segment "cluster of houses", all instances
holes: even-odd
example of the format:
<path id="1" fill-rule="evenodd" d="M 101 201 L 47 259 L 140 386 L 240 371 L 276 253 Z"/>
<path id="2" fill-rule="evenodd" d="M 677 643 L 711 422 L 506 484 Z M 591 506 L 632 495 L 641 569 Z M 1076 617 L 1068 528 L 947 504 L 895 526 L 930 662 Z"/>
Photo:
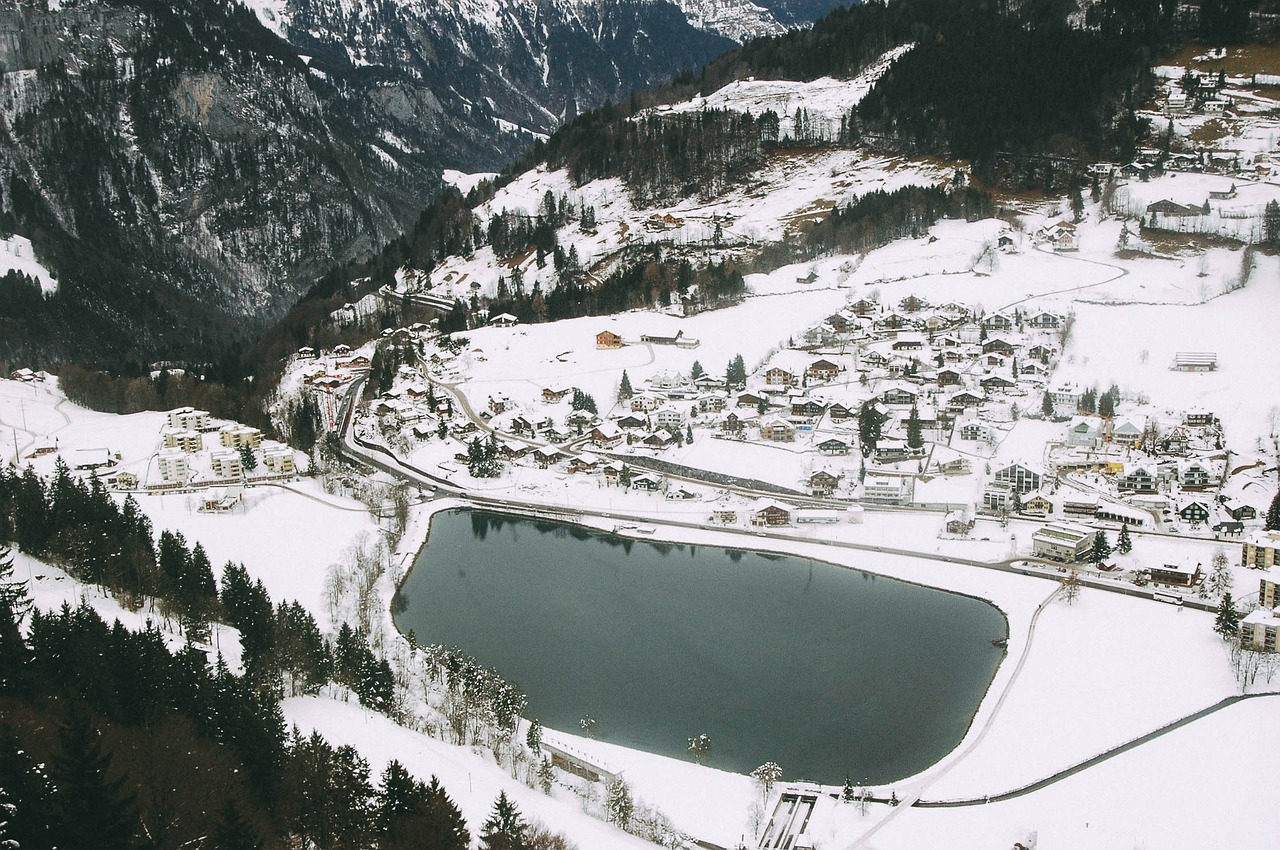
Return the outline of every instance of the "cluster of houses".
<path id="1" fill-rule="evenodd" d="M 24 367 L 12 371 L 8 377 L 12 380 L 27 383 L 34 383 L 43 382 L 51 377 L 48 372 L 41 371 L 37 371 Z"/>
<path id="2" fill-rule="evenodd" d="M 1201 407 L 1161 417 L 1141 413 L 1106 417 L 1076 415 L 1068 421 L 1062 439 L 1048 446 L 1045 468 L 1033 463 L 1013 463 L 997 471 L 983 494 L 983 506 L 988 512 L 1061 517 L 1136 527 L 1159 527 L 1180 523 L 1195 529 L 1208 529 L 1220 536 L 1238 535 L 1265 509 L 1266 493 L 1259 488 L 1229 482 L 1223 435 L 1215 414 Z M 1076 391 L 1069 385 L 1056 388 L 1064 394 Z"/>
<path id="3" fill-rule="evenodd" d="M 236 485 L 248 481 L 265 481 L 287 479 L 297 474 L 294 451 L 285 445 L 264 439 L 260 430 L 243 424 L 213 419 L 208 412 L 187 406 L 168 411 L 160 436 L 162 448 L 155 455 L 151 477 L 142 484 L 145 489 L 160 491 L 189 490 L 214 486 Z M 112 475 L 111 484 L 118 489 L 136 489 L 140 483 L 137 475 L 126 470 Z"/>

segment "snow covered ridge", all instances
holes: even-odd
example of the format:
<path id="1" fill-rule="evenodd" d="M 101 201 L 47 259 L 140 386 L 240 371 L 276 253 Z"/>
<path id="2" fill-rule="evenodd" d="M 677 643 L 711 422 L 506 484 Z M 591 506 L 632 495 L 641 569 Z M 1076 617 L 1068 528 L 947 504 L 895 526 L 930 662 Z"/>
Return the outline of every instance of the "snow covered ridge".
<path id="1" fill-rule="evenodd" d="M 753 38 L 781 33 L 786 29 L 768 10 L 748 0 L 670 0 L 671 4 L 680 9 L 692 26 L 742 43 Z M 511 6 L 524 5 L 524 0 L 449 0 L 445 3 L 428 3 L 423 0 L 396 0 L 395 4 L 409 12 L 424 13 L 434 6 L 446 6 L 455 15 L 466 18 L 492 31 L 500 30 Z M 296 0 L 240 0 L 244 5 L 255 13 L 264 26 L 284 38 L 295 17 Z M 362 9 L 362 4 L 348 0 L 340 0 L 337 4 L 343 14 L 355 17 L 370 13 L 373 9 Z M 602 6 L 601 0 L 554 0 L 555 4 L 569 11 L 591 6 Z M 650 0 L 657 3 L 669 0 Z"/>
<path id="2" fill-rule="evenodd" d="M 719 34 L 741 43 L 757 37 L 782 33 L 786 29 L 773 15 L 770 11 L 757 5 L 749 0 L 670 0 L 684 12 L 687 19 L 693 26 Z"/>
<path id="3" fill-rule="evenodd" d="M 668 106 L 661 106 L 646 114 L 670 114 L 699 111 L 705 109 L 729 109 L 757 116 L 771 110 L 781 118 L 780 134 L 796 135 L 795 117 L 797 110 L 803 110 L 815 125 L 810 129 L 826 138 L 835 138 L 841 119 L 866 96 L 895 61 L 914 47 L 913 42 L 892 48 L 851 80 L 839 80 L 829 77 L 822 77 L 809 82 L 749 79 L 732 82 L 711 95 Z"/>

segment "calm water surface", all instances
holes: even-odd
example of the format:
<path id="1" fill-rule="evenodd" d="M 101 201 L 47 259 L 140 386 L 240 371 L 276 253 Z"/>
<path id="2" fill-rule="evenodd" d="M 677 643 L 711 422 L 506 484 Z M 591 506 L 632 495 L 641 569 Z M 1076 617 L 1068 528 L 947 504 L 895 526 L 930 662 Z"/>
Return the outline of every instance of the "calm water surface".
<path id="1" fill-rule="evenodd" d="M 697 546 L 628 541 L 570 526 L 471 510 L 438 514 L 402 593 L 397 625 L 423 643 L 457 646 L 522 687 L 529 697 L 528 715 L 553 728 L 576 732 L 583 715 L 596 717 L 600 739 L 646 751 L 684 757 L 688 737 L 705 732 L 712 738 L 711 765 L 745 773 L 767 760 L 779 762 L 787 779 L 892 781 L 924 769 L 949 752 L 962 738 L 1003 654 L 990 641 L 1008 633 L 1003 614 L 986 602 L 808 560 Z"/>

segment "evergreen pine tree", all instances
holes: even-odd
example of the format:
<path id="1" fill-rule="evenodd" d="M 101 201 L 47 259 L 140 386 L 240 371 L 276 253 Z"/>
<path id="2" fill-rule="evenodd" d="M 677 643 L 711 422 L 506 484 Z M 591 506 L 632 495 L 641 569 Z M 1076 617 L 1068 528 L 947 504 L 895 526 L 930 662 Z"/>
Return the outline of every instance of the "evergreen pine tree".
<path id="1" fill-rule="evenodd" d="M 1271 503 L 1266 515 L 1264 525 L 1264 530 L 1280 530 L 1280 492 L 1278 492 Z"/>
<path id="2" fill-rule="evenodd" d="M 729 388 L 740 388 L 745 387 L 747 375 L 744 358 L 741 354 L 737 354 L 731 361 L 726 372 L 726 378 Z"/>
<path id="3" fill-rule="evenodd" d="M 93 726 L 83 710 L 77 709 L 72 712 L 67 725 L 60 734 L 61 752 L 54 760 L 55 804 L 57 812 L 56 845 L 61 850 L 124 850 L 137 846 L 140 824 L 134 798 L 123 790 L 124 779 L 110 777 L 112 757 L 103 750 L 101 732 Z"/>
<path id="4" fill-rule="evenodd" d="M 504 790 L 494 803 L 493 810 L 482 826 L 480 837 L 480 850 L 525 850 L 525 835 L 527 827 L 515 805 L 507 797 Z"/>
<path id="5" fill-rule="evenodd" d="M 875 449 L 881 434 L 882 424 L 879 413 L 875 409 L 874 401 L 868 400 L 862 404 L 859 413 L 859 436 L 863 457 L 867 456 Z"/>
<path id="6" fill-rule="evenodd" d="M 193 549 L 187 564 L 187 571 L 183 581 L 182 591 L 182 602 L 187 609 L 205 621 L 212 617 L 217 606 L 217 588 L 209 558 L 201 543 L 197 543 Z"/>
<path id="7" fill-rule="evenodd" d="M 553 786 L 554 776 L 554 769 L 549 759 L 544 757 L 537 767 L 537 775 L 539 784 L 544 793 L 550 794 Z"/>
<path id="8" fill-rule="evenodd" d="M 470 846 L 470 833 L 460 812 L 443 788 L 436 777 L 432 776 L 426 787 L 426 809 L 416 826 L 410 833 L 415 842 L 412 848 L 437 848 L 441 850 L 467 850 Z"/>
<path id="9" fill-rule="evenodd" d="M 1096 533 L 1094 541 L 1089 554 L 1090 562 L 1096 565 L 1101 564 L 1111 555 L 1112 549 L 1104 531 L 1099 530 Z"/>
<path id="10" fill-rule="evenodd" d="M 629 825 L 634 811 L 634 803 L 629 786 L 622 778 L 617 778 L 606 788 L 606 809 L 607 819 L 625 831 Z"/>
<path id="11" fill-rule="evenodd" d="M 618 401 L 624 401 L 629 400 L 634 394 L 633 388 L 626 370 L 624 370 L 620 381 L 618 393 Z"/>
<path id="12" fill-rule="evenodd" d="M 856 795 L 855 789 L 850 777 L 846 775 L 843 786 L 841 797 L 844 802 L 853 802 Z"/>
<path id="13" fill-rule="evenodd" d="M 1132 542 L 1128 524 L 1123 523 L 1117 540 L 1116 549 L 1119 554 L 1124 555 L 1129 554 L 1132 549 Z"/>
<path id="14" fill-rule="evenodd" d="M 705 376 L 705 370 L 702 366 L 699 361 L 695 360 L 692 365 L 690 373 L 690 378 L 695 381 L 700 378 Z"/>
<path id="15" fill-rule="evenodd" d="M 536 756 L 541 756 L 542 733 L 543 735 L 542 725 L 536 717 L 530 722 L 526 737 L 526 743 L 531 752 Z"/>
<path id="16" fill-rule="evenodd" d="M 258 461 L 256 455 L 251 446 L 245 445 L 239 449 L 239 453 L 243 469 L 246 475 L 255 471 L 258 465 Z"/>
<path id="17" fill-rule="evenodd" d="M 0 847 L 14 847 L 20 850 L 43 850 L 53 847 L 54 836 L 53 827 L 56 815 L 53 806 L 54 789 L 44 770 L 23 748 L 17 738 L 9 733 L 0 734 L 0 823 L 8 820 L 0 834 Z M 5 804 L 14 807 L 7 816 L 3 810 Z"/>
<path id="18" fill-rule="evenodd" d="M 907 444 L 911 449 L 916 450 L 923 448 L 924 444 L 924 439 L 918 410 L 917 406 L 913 405 L 910 411 L 906 424 Z"/>
<path id="19" fill-rule="evenodd" d="M 395 846 L 400 843 L 394 840 L 393 833 L 398 832 L 401 824 L 426 803 L 426 788 L 415 779 L 398 760 L 393 759 L 384 770 L 381 780 L 381 786 L 376 796 L 375 829 L 380 837 L 379 846 Z"/>
<path id="20" fill-rule="evenodd" d="M 254 827 L 246 820 L 236 802 L 229 798 L 225 804 L 219 820 L 211 837 L 210 847 L 214 850 L 261 850 L 262 843 Z"/>
<path id="21" fill-rule="evenodd" d="M 1240 613 L 1235 609 L 1231 594 L 1229 590 L 1222 594 L 1215 621 L 1214 630 L 1225 639 L 1235 639 L 1239 634 Z"/>
<path id="22" fill-rule="evenodd" d="M 15 579 L 12 552 L 7 546 L 0 545 L 0 606 L 6 606 L 15 619 L 20 622 L 31 609 L 31 601 L 28 594 L 29 589 L 27 581 Z"/>

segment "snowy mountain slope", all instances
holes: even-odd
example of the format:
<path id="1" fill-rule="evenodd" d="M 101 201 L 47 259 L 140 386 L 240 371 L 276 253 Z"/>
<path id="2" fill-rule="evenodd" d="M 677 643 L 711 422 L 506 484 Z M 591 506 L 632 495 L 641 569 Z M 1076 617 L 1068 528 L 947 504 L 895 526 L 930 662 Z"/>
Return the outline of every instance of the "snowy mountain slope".
<path id="1" fill-rule="evenodd" d="M 719 193 L 705 189 L 669 203 L 638 202 L 624 180 L 611 176 L 576 185 L 568 170 L 540 165 L 516 177 L 472 210 L 481 227 L 502 213 L 537 217 L 549 193 L 578 209 L 592 208 L 596 225 L 588 228 L 571 221 L 556 230 L 556 240 L 564 252 L 571 251 L 599 279 L 624 252 L 645 245 L 693 246 L 705 259 L 742 258 L 761 245 L 782 241 L 799 225 L 875 191 L 891 192 L 902 187 L 945 185 L 955 169 L 898 157 L 879 156 L 863 150 L 820 149 L 779 152 L 745 180 Z M 810 136 L 835 140 L 843 117 L 910 45 L 892 49 L 851 80 L 820 79 L 812 82 L 746 80 L 732 83 L 711 95 L 642 112 L 637 120 L 719 109 L 758 115 L 770 109 L 780 116 L 779 135 L 796 135 L 795 114 L 803 109 Z M 448 299 L 497 296 L 499 279 L 518 269 L 527 288 L 539 284 L 546 293 L 557 287 L 558 271 L 529 252 L 516 257 L 498 256 L 488 245 L 473 252 L 448 256 L 431 269 L 409 269 L 400 277 L 410 288 Z"/>
<path id="2" fill-rule="evenodd" d="M 326 0 L 254 0 L 246 3 L 264 24 L 309 57 L 316 71 L 342 79 L 342 97 L 355 115 L 363 111 L 369 124 L 393 131 L 412 145 L 430 144 L 440 149 L 445 165 L 469 169 L 498 167 L 529 141 L 529 134 L 540 135 L 585 110 L 667 80 L 683 69 L 695 69 L 742 40 L 783 30 L 768 11 L 746 0 L 690 0 L 677 4 L 659 0 L 451 0 L 439 3 L 420 0 L 377 0 L 361 3 Z M 460 144 L 452 125 L 483 131 Z"/>
<path id="3" fill-rule="evenodd" d="M 438 183 L 429 155 L 395 151 L 392 162 L 367 146 L 359 130 L 333 107 L 332 90 L 326 90 L 285 47 L 239 7 L 225 3 L 152 5 L 85 2 L 47 10 L 0 10 L 0 158 L 6 178 L 0 198 L 9 229 L 32 240 L 34 258 L 59 276 L 59 292 L 0 335 L 0 358 L 51 361 L 121 357 L 127 351 L 196 357 L 274 318 L 337 259 L 350 258 L 389 239 Z"/>

